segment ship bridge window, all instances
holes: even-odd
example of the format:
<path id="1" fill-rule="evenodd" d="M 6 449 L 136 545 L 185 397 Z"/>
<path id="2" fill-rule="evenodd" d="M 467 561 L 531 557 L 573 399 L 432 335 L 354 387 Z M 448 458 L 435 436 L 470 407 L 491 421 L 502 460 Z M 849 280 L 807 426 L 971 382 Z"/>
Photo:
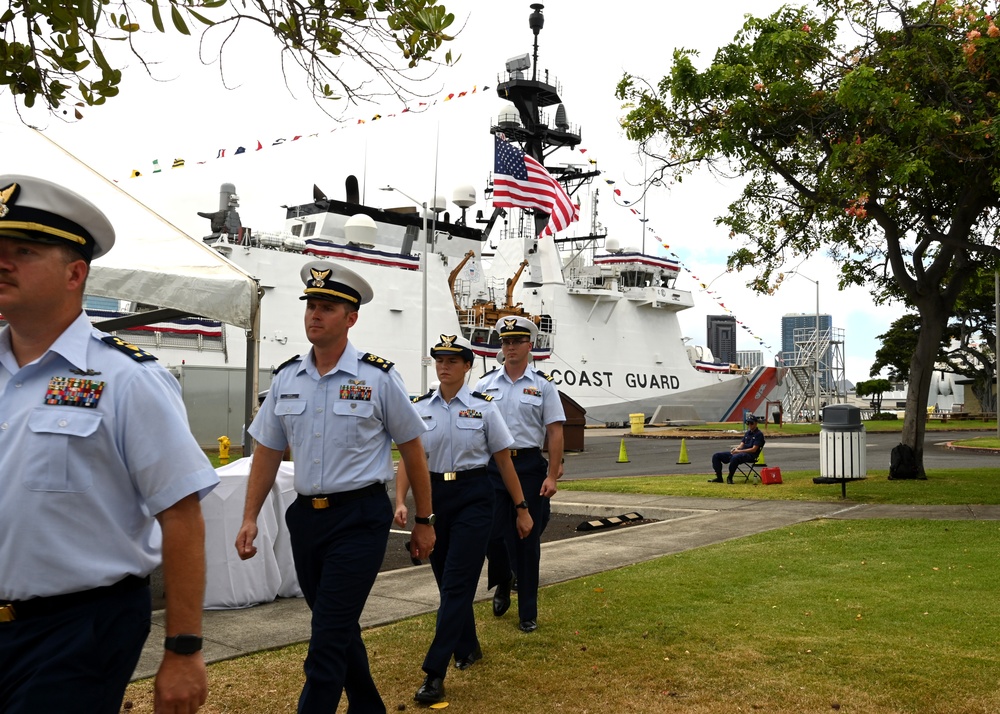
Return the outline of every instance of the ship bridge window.
<path id="1" fill-rule="evenodd" d="M 668 288 L 672 289 L 676 282 L 677 277 L 677 273 L 665 273 L 661 275 L 661 283 L 662 287 Z"/>
<path id="2" fill-rule="evenodd" d="M 292 226 L 291 231 L 292 235 L 296 237 L 301 237 L 302 228 L 302 224 L 297 224 Z"/>
<path id="3" fill-rule="evenodd" d="M 629 270 L 621 271 L 620 278 L 620 285 L 623 287 L 647 287 L 652 285 L 652 274 L 644 271 Z"/>
<path id="4" fill-rule="evenodd" d="M 314 235 L 316 226 L 316 222 L 307 222 L 305 225 L 302 237 L 308 237 Z"/>

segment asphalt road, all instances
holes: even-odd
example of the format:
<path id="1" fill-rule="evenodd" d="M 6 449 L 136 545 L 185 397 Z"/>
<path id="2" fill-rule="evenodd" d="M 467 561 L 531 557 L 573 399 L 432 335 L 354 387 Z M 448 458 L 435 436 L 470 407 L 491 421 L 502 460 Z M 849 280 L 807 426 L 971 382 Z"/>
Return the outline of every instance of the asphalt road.
<path id="1" fill-rule="evenodd" d="M 588 429 L 584 436 L 584 452 L 567 452 L 564 479 L 602 478 L 620 476 L 711 473 L 711 455 L 739 442 L 742 432 L 735 432 L 727 438 L 684 438 L 689 464 L 679 464 L 681 438 L 632 437 L 626 429 Z M 925 441 L 924 462 L 926 469 L 996 466 L 996 456 L 992 454 L 971 453 L 947 449 L 943 445 L 949 441 L 996 434 L 993 429 L 981 432 L 931 432 Z M 766 432 L 765 459 L 769 465 L 778 466 L 787 471 L 818 469 L 820 436 L 777 437 L 772 431 Z M 900 441 L 899 433 L 865 433 L 867 468 L 874 470 L 888 469 L 891 449 Z M 618 463 L 623 442 L 628 463 Z"/>

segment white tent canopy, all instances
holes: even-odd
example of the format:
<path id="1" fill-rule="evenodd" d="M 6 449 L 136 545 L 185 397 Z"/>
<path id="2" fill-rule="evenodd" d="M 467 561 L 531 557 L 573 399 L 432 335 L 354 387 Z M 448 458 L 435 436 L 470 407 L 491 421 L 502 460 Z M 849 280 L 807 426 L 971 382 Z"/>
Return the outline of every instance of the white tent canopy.
<path id="1" fill-rule="evenodd" d="M 68 153 L 42 134 L 23 125 L 0 123 L 0 174 L 16 173 L 37 176 L 63 185 L 90 200 L 106 214 L 116 230 L 116 243 L 110 252 L 94 261 L 87 285 L 87 294 L 150 304 L 216 320 L 251 330 L 259 305 L 258 288 L 254 279 L 237 266 L 200 241 L 187 235 Z"/>

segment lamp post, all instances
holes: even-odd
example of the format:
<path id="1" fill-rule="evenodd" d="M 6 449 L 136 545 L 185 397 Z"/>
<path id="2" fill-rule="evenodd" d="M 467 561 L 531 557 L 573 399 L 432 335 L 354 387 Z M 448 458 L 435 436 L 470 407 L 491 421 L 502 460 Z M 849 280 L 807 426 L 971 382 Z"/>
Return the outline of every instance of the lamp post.
<path id="1" fill-rule="evenodd" d="M 380 190 L 387 191 L 395 191 L 422 207 L 422 230 L 424 242 L 420 260 L 422 275 L 421 328 L 421 379 L 420 394 L 426 394 L 428 387 L 428 368 L 430 361 L 427 345 L 428 281 L 428 253 L 431 241 L 428 232 L 427 216 L 428 210 L 428 203 L 419 201 L 401 190 L 392 186 L 385 186 Z"/>
<path id="2" fill-rule="evenodd" d="M 820 418 L 820 325 L 819 288 L 819 281 L 808 277 L 800 272 L 792 270 L 789 274 L 796 274 L 812 282 L 816 285 L 815 339 L 814 370 L 814 412 L 817 423 Z"/>

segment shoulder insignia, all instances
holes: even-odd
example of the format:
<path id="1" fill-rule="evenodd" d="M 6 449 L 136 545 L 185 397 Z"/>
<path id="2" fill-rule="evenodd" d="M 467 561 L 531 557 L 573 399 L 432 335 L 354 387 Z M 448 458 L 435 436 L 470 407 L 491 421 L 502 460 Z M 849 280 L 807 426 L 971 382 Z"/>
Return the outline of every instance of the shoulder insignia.
<path id="1" fill-rule="evenodd" d="M 138 362 L 157 360 L 158 358 L 154 355 L 141 349 L 136 346 L 126 342 L 117 336 L 109 335 L 101 338 L 104 343 L 128 355 Z"/>
<path id="2" fill-rule="evenodd" d="M 361 360 L 378 368 L 387 373 L 394 365 L 394 363 L 371 353 L 365 353 L 361 358 Z"/>
<path id="3" fill-rule="evenodd" d="M 488 402 L 493 401 L 493 397 L 490 395 L 482 393 L 477 391 L 473 391 L 472 396 Z"/>
<path id="4" fill-rule="evenodd" d="M 296 355 L 282 363 L 273 369 L 272 376 L 278 374 L 282 369 L 296 361 L 300 358 L 300 355 Z"/>
<path id="5" fill-rule="evenodd" d="M 495 372 L 500 368 L 498 367 L 494 367 L 491 369 L 483 375 L 484 377 Z"/>
<path id="6" fill-rule="evenodd" d="M 545 379 L 550 382 L 554 381 L 554 378 L 548 374 L 539 370 L 535 371 Z"/>
<path id="7" fill-rule="evenodd" d="M 433 396 L 435 390 L 431 390 L 426 393 L 422 395 L 411 398 L 411 402 L 414 404 L 429 398 Z"/>

